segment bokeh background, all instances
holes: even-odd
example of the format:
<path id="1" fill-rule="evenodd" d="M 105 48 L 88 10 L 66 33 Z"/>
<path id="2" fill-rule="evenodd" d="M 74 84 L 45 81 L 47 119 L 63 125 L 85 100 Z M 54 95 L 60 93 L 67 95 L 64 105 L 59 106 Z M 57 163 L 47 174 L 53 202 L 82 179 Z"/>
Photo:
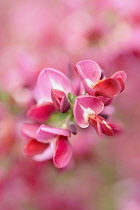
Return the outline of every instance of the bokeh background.
<path id="1" fill-rule="evenodd" d="M 140 0 L 59 0 L 0 0 L 0 210 L 102 210 L 140 210 L 140 101 Z M 123 70 L 127 73 L 128 77 L 125 91 L 113 102 L 114 110 L 113 118 L 122 126 L 123 130 L 122 134 L 114 137 L 108 137 L 101 140 L 96 135 L 93 130 L 79 130 L 79 134 L 71 139 L 74 155 L 71 165 L 65 170 L 59 170 L 54 167 L 51 161 L 39 163 L 32 160 L 24 155 L 23 150 L 23 140 L 20 131 L 21 124 L 26 120 L 26 112 L 33 101 L 32 91 L 36 81 L 37 76 L 43 67 L 50 67 L 55 68 L 65 73 L 70 77 L 69 72 L 73 72 L 73 68 L 76 63 L 83 59 L 91 59 L 99 63 L 109 77 L 116 71 Z"/>

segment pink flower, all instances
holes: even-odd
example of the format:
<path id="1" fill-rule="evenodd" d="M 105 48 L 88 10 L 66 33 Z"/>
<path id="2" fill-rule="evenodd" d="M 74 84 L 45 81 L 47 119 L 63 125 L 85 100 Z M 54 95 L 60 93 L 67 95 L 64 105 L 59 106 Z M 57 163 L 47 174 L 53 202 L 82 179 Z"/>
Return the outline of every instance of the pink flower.
<path id="1" fill-rule="evenodd" d="M 94 127 L 99 136 L 102 136 L 102 132 L 103 133 L 106 135 L 111 136 L 114 134 L 112 129 L 110 125 L 106 122 L 104 118 L 100 116 L 98 116 L 99 112 L 100 114 L 104 108 L 104 104 L 103 103 L 99 98 L 92 96 L 80 96 L 75 99 L 74 110 L 74 117 L 77 124 L 82 128 L 87 128 L 89 125 L 90 124 Z"/>
<path id="2" fill-rule="evenodd" d="M 41 71 L 38 77 L 37 84 L 34 91 L 34 97 L 37 102 L 37 104 L 32 106 L 29 110 L 27 114 L 31 119 L 36 121 L 38 122 L 42 122 L 48 119 L 50 116 L 55 110 L 55 109 L 59 110 L 63 113 L 67 111 L 70 107 L 70 104 L 67 98 L 67 93 L 71 91 L 71 87 L 70 83 L 68 79 L 63 73 L 51 68 L 46 68 Z"/>
<path id="3" fill-rule="evenodd" d="M 115 73 L 112 77 L 105 79 L 101 79 L 102 75 L 101 74 L 102 70 L 101 69 L 97 63 L 91 60 L 85 60 L 78 62 L 75 67 L 76 72 L 78 73 L 82 81 L 86 91 L 89 95 L 98 96 L 104 96 L 110 98 L 111 98 L 117 95 L 123 90 L 125 86 L 126 74 L 124 71 L 119 71 Z"/>
<path id="4" fill-rule="evenodd" d="M 22 127 L 22 132 L 27 139 L 28 139 L 28 143 L 26 145 L 24 150 L 27 155 L 32 156 L 34 160 L 38 161 L 42 161 L 51 159 L 53 158 L 54 165 L 58 168 L 62 168 L 66 166 L 69 162 L 71 158 L 72 154 L 71 146 L 70 145 L 68 139 L 71 135 L 70 131 L 68 129 L 54 128 L 49 126 L 43 125 L 39 126 L 41 125 L 30 123 L 24 123 Z"/>

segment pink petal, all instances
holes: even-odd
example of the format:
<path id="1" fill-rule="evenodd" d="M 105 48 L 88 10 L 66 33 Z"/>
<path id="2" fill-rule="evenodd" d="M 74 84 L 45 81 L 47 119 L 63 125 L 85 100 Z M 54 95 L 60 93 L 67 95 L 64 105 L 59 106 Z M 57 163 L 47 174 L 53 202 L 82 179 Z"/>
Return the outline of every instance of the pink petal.
<path id="1" fill-rule="evenodd" d="M 38 130 L 36 134 L 36 137 L 38 141 L 43 142 L 49 142 L 53 139 L 58 135 L 61 135 L 69 137 L 71 136 L 70 130 L 67 129 L 55 128 L 45 125 L 41 125 Z"/>
<path id="2" fill-rule="evenodd" d="M 32 156 L 36 154 L 41 154 L 39 153 L 45 152 L 43 151 L 47 149 L 46 148 L 50 145 L 42 143 L 41 143 L 33 139 L 27 144 L 26 145 L 24 149 L 25 154 L 28 155 Z"/>
<path id="3" fill-rule="evenodd" d="M 22 126 L 21 130 L 24 135 L 30 139 L 33 138 L 31 139 L 36 139 L 36 133 L 38 129 L 40 126 L 41 125 L 30 123 L 24 123 Z"/>
<path id="4" fill-rule="evenodd" d="M 68 137 L 63 136 L 59 136 L 57 139 L 54 150 L 55 150 L 54 153 L 53 159 L 54 165 L 58 168 L 64 168 L 69 162 L 71 158 L 72 154 L 72 150 L 67 138 Z"/>
<path id="5" fill-rule="evenodd" d="M 114 133 L 114 135 L 118 135 L 123 133 L 123 129 L 122 129 L 121 125 L 115 123 L 109 122 L 108 124 L 112 129 Z"/>
<path id="6" fill-rule="evenodd" d="M 117 71 L 119 72 L 115 72 L 112 76 L 111 78 L 113 78 L 118 80 L 121 86 L 122 87 L 121 92 L 124 90 L 125 86 L 125 81 L 127 77 L 127 74 L 123 71 Z"/>
<path id="7" fill-rule="evenodd" d="M 127 78 L 127 74 L 123 71 L 119 71 L 115 72 L 112 76 L 112 78 L 116 79 L 117 77 L 121 77 L 123 80 L 124 82 Z"/>
<path id="8" fill-rule="evenodd" d="M 91 116 L 89 121 L 90 123 L 94 128 L 96 132 L 100 137 L 101 139 L 103 135 L 102 134 L 100 123 L 95 119 L 95 117 L 92 118 Z"/>
<path id="9" fill-rule="evenodd" d="M 105 123 L 100 123 L 102 133 L 103 133 L 108 136 L 113 136 L 114 134 L 113 130 L 111 126 L 110 127 L 108 123 L 107 125 L 107 121 L 105 125 Z"/>
<path id="10" fill-rule="evenodd" d="M 112 129 L 105 120 L 105 119 L 99 116 L 94 116 L 92 117 L 91 115 L 90 120 L 90 124 L 93 126 L 100 137 L 102 136 L 101 133 L 104 133 L 105 135 L 112 136 L 114 135 L 114 133 Z"/>
<path id="11" fill-rule="evenodd" d="M 54 105 L 58 110 L 60 108 L 60 104 L 63 97 L 64 95 L 65 97 L 65 93 L 62 91 L 55 89 L 51 89 L 51 94 L 52 100 L 54 104 Z"/>
<path id="12" fill-rule="evenodd" d="M 95 62 L 91 60 L 85 60 L 78 62 L 75 67 L 76 72 L 78 73 L 82 81 L 86 91 L 88 93 L 91 95 L 94 95 L 94 91 L 91 86 L 90 86 L 88 81 L 91 81 L 91 85 L 93 82 L 93 85 L 100 79 L 101 75 L 101 70 L 98 64 Z"/>
<path id="13" fill-rule="evenodd" d="M 27 115 L 28 117 L 35 121 L 39 122 L 43 122 L 49 118 L 52 113 L 53 111 L 54 113 L 55 108 L 53 104 L 54 103 L 46 103 L 48 104 L 40 105 L 34 105 L 28 110 Z"/>
<path id="14" fill-rule="evenodd" d="M 34 92 L 34 96 L 37 101 L 39 101 L 39 99 L 45 98 L 46 101 L 52 101 L 51 96 L 51 89 L 55 89 L 60 90 L 66 93 L 71 92 L 71 88 L 70 83 L 68 79 L 63 73 L 51 68 L 47 68 L 43 70 L 39 74 L 36 87 Z"/>
<path id="15" fill-rule="evenodd" d="M 67 96 L 63 96 L 62 100 L 61 101 L 60 108 L 60 112 L 64 113 L 68 111 L 70 107 L 70 103 L 66 97 Z"/>
<path id="16" fill-rule="evenodd" d="M 93 96 L 80 96 L 75 99 L 74 110 L 74 117 L 76 121 L 76 122 L 80 127 L 84 128 L 88 127 L 89 123 L 89 122 L 85 120 L 84 116 L 84 112 L 87 111 L 84 109 L 90 109 L 92 110 L 94 114 L 98 114 L 99 113 L 103 110 L 104 106 L 103 102 L 98 98 Z"/>
<path id="17" fill-rule="evenodd" d="M 115 79 L 111 78 L 106 78 L 108 79 L 101 80 L 94 86 L 95 94 L 96 96 L 100 96 L 99 95 L 111 98 L 119 94 L 121 90 L 121 86 L 119 82 Z"/>
<path id="18" fill-rule="evenodd" d="M 102 96 L 98 96 L 98 98 L 100 98 L 104 104 L 104 106 L 108 106 L 109 105 L 113 102 L 113 98 L 109 98 Z"/>
<path id="19" fill-rule="evenodd" d="M 33 158 L 35 161 L 45 161 L 53 158 L 53 150 L 50 144 L 43 153 L 35 155 Z"/>

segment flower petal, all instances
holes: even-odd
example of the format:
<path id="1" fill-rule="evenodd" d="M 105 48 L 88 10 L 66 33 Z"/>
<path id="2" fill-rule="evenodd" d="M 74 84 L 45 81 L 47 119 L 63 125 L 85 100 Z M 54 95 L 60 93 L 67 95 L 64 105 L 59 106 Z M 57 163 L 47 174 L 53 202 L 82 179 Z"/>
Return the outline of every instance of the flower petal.
<path id="1" fill-rule="evenodd" d="M 70 107 L 70 103 L 66 97 L 65 95 L 64 95 L 61 101 L 60 106 L 60 112 L 64 113 L 68 111 Z"/>
<path id="2" fill-rule="evenodd" d="M 68 79 L 63 73 L 51 68 L 46 68 L 41 71 L 38 77 L 37 84 L 34 91 L 34 96 L 37 101 L 38 101 L 42 98 L 46 99 L 46 101 L 52 101 L 51 96 L 51 89 L 55 89 L 60 90 L 66 93 L 71 92 L 71 88 L 70 83 Z"/>
<path id="3" fill-rule="evenodd" d="M 103 102 L 98 98 L 93 96 L 80 96 L 75 99 L 74 110 L 74 117 L 77 123 L 80 127 L 84 128 L 88 127 L 89 124 L 88 119 L 87 120 L 86 120 L 84 116 L 87 111 L 87 118 L 88 118 L 88 113 L 89 115 L 95 113 L 93 114 L 97 114 L 99 113 L 103 110 L 104 106 Z M 88 112 L 88 110 L 91 110 L 92 113 Z"/>
<path id="4" fill-rule="evenodd" d="M 64 168 L 69 162 L 71 158 L 72 154 L 72 150 L 67 137 L 63 136 L 58 136 L 57 140 L 55 144 L 54 151 L 53 161 L 55 166 L 58 168 Z"/>
<path id="5" fill-rule="evenodd" d="M 42 143 L 41 143 L 37 141 L 34 139 L 33 139 L 27 144 L 26 145 L 24 149 L 25 154 L 31 156 L 42 153 L 42 151 L 43 153 L 45 149 L 46 151 L 46 148 L 50 145 Z"/>
<path id="6" fill-rule="evenodd" d="M 21 130 L 24 135 L 25 136 L 29 138 L 29 139 L 33 138 L 31 139 L 36 139 L 36 133 L 38 129 L 40 126 L 41 125 L 30 123 L 24 123 L 22 126 Z"/>
<path id="7" fill-rule="evenodd" d="M 45 161 L 53 158 L 53 150 L 50 144 L 43 153 L 35 155 L 33 158 L 35 161 Z"/>
<path id="8" fill-rule="evenodd" d="M 115 72 L 112 76 L 111 78 L 113 78 L 119 81 L 119 82 L 121 86 L 122 87 L 121 92 L 124 90 L 125 86 L 125 81 L 127 77 L 126 73 L 123 71 L 117 71 L 119 72 Z"/>
<path id="9" fill-rule="evenodd" d="M 95 94 L 96 96 L 100 96 L 99 95 L 111 98 L 119 94 L 121 90 L 121 86 L 119 82 L 115 79 L 111 78 L 106 78 L 108 79 L 101 80 L 94 86 Z"/>
<path id="10" fill-rule="evenodd" d="M 95 62 L 91 60 L 85 60 L 78 62 L 75 67 L 76 72 L 78 73 L 82 81 L 86 91 L 91 95 L 94 95 L 94 90 L 92 88 L 96 82 L 100 79 L 101 75 L 101 70 L 98 64 Z"/>
<path id="11" fill-rule="evenodd" d="M 38 141 L 43 142 L 49 142 L 58 135 L 61 135 L 69 137 L 71 136 L 70 130 L 67 129 L 55 128 L 45 125 L 41 125 L 37 131 L 36 133 L 36 137 Z"/>
<path id="12" fill-rule="evenodd" d="M 55 108 L 53 104 L 54 103 L 46 103 L 48 104 L 40 105 L 36 105 L 30 106 L 32 107 L 28 110 L 27 115 L 28 117 L 37 122 L 43 122 L 49 118 L 49 117 L 52 113 L 53 111 L 54 113 Z"/>

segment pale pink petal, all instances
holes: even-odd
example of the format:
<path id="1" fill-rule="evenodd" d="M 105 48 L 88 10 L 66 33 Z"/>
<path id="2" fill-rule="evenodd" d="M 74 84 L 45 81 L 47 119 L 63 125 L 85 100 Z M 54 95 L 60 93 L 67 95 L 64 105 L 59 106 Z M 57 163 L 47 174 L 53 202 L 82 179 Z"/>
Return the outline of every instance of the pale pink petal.
<path id="1" fill-rule="evenodd" d="M 86 92 L 90 94 L 90 95 L 94 95 L 94 90 L 92 88 L 96 82 L 100 79 L 101 75 L 101 70 L 98 64 L 95 62 L 91 60 L 85 60 L 78 62 L 75 67 L 76 72 L 78 73 L 82 81 L 85 88 Z"/>
<path id="2" fill-rule="evenodd" d="M 53 104 L 54 103 L 46 103 L 48 104 L 40 105 L 35 105 L 31 106 L 27 113 L 27 116 L 33 120 L 39 122 L 43 122 L 49 118 L 52 113 L 53 111 L 54 113 L 55 108 Z"/>
<path id="3" fill-rule="evenodd" d="M 49 160 L 53 158 L 53 150 L 50 144 L 45 151 L 43 153 L 35 155 L 33 158 L 35 161 L 44 161 Z"/>
<path id="4" fill-rule="evenodd" d="M 43 98 L 47 101 L 52 101 L 51 96 L 51 89 L 55 89 L 60 90 L 66 93 L 71 92 L 71 88 L 70 83 L 68 79 L 63 73 L 51 68 L 47 68 L 43 70 L 42 70 L 38 77 L 37 84 L 35 88 L 34 95 L 35 99 L 38 101 Z"/>
<path id="5" fill-rule="evenodd" d="M 31 139 L 36 139 L 36 133 L 38 129 L 40 126 L 41 125 L 30 123 L 24 123 L 22 126 L 21 130 L 24 135 L 28 138 L 30 139 L 33 138 Z"/>
<path id="6" fill-rule="evenodd" d="M 25 146 L 24 150 L 25 154 L 31 156 L 42 153 L 42 151 L 43 153 L 45 149 L 46 151 L 46 148 L 50 145 L 48 144 L 41 143 L 33 139 L 32 140 L 28 142 Z"/>
<path id="7" fill-rule="evenodd" d="M 76 121 L 76 122 L 80 127 L 84 128 L 88 127 L 89 124 L 88 119 L 88 113 L 89 115 L 93 114 L 95 115 L 99 113 L 103 110 L 104 106 L 103 102 L 98 98 L 93 96 L 80 96 L 75 99 L 74 110 L 74 117 Z M 86 118 L 86 113 L 87 115 L 87 121 Z"/>
<path id="8" fill-rule="evenodd" d="M 70 145 L 68 141 L 68 138 L 64 136 L 58 136 L 57 140 L 55 144 L 53 159 L 54 165 L 58 168 L 63 168 L 68 165 L 69 162 L 71 158 L 72 154 L 72 150 Z"/>
<path id="9" fill-rule="evenodd" d="M 127 78 L 127 74 L 123 71 L 118 71 L 116 72 L 112 75 L 113 76 L 111 77 L 117 79 L 115 78 L 120 77 L 125 81 Z"/>
<path id="10" fill-rule="evenodd" d="M 100 80 L 94 87 L 96 97 L 97 96 L 101 96 L 99 95 L 111 98 L 119 94 L 121 90 L 121 86 L 119 82 L 115 79 L 111 78 L 106 78 L 108 79 Z"/>
<path id="11" fill-rule="evenodd" d="M 66 129 L 56 128 L 45 125 L 41 125 L 36 133 L 36 137 L 38 141 L 43 142 L 49 142 L 57 136 L 57 135 L 61 135 L 69 137 L 71 136 L 70 130 Z"/>

